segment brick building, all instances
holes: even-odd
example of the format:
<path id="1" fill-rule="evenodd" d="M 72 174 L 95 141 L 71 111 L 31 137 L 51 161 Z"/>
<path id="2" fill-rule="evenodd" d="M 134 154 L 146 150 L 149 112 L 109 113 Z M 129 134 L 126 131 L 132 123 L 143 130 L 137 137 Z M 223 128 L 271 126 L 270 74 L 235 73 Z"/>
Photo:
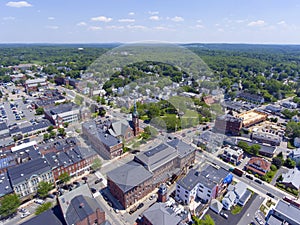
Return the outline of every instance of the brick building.
<path id="1" fill-rule="evenodd" d="M 240 130 L 241 130 L 243 122 L 243 120 L 239 118 L 237 118 L 228 114 L 224 114 L 226 115 L 219 116 L 216 118 L 215 125 L 214 129 L 218 132 L 225 134 L 227 134 L 238 135 Z"/>
<path id="2" fill-rule="evenodd" d="M 154 148 L 135 156 L 134 160 L 115 169 L 107 173 L 108 187 L 112 195 L 119 200 L 123 207 L 127 208 L 151 192 L 163 182 L 169 180 L 173 176 L 177 176 L 185 171 L 187 167 L 193 163 L 195 159 L 195 149 L 189 145 L 177 139 L 175 139 L 167 143 L 161 144 Z"/>
<path id="3" fill-rule="evenodd" d="M 246 166 L 246 170 L 250 170 L 252 173 L 257 174 L 261 176 L 263 176 L 269 171 L 271 166 L 271 162 L 270 162 L 263 158 L 257 157 L 252 157 L 249 161 Z"/>

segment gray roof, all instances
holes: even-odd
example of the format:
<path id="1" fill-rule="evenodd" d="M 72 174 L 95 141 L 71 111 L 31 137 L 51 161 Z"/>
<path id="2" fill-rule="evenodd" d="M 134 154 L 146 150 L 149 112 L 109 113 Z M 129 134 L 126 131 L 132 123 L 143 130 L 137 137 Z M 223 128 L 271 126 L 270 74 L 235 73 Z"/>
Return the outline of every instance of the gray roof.
<path id="1" fill-rule="evenodd" d="M 281 214 L 290 219 L 290 220 L 295 222 L 295 224 L 300 224 L 300 209 L 295 206 L 292 205 L 282 200 L 279 200 L 275 208 L 275 212 L 276 211 Z"/>
<path id="2" fill-rule="evenodd" d="M 166 144 L 161 144 L 157 146 L 136 156 L 134 160 L 141 163 L 147 168 L 151 171 L 153 171 L 161 166 L 177 157 L 177 150 L 174 148 Z"/>
<path id="3" fill-rule="evenodd" d="M 266 222 L 266 225 L 280 225 L 284 224 L 282 223 L 283 221 L 282 220 L 277 218 L 272 215 L 271 215 Z"/>
<path id="4" fill-rule="evenodd" d="M 92 135 L 96 137 L 101 142 L 105 145 L 111 147 L 116 145 L 120 143 L 119 139 L 109 134 L 101 127 L 97 126 L 96 122 L 94 121 L 89 121 L 82 124 L 82 125 L 88 132 L 89 133 L 84 135 Z"/>
<path id="5" fill-rule="evenodd" d="M 251 191 L 247 189 L 244 193 L 240 198 L 239 200 L 240 202 L 244 202 L 245 204 L 245 202 L 249 197 L 250 199 L 251 194 L 252 195 Z"/>
<path id="6" fill-rule="evenodd" d="M 6 172 L 1 174 L 0 175 L 0 197 L 4 196 L 5 195 L 13 192 L 9 179 Z"/>
<path id="7" fill-rule="evenodd" d="M 96 201 L 95 199 L 86 196 L 80 195 L 71 199 L 70 203 L 66 212 L 65 219 L 66 217 L 67 224 L 75 224 L 83 220 L 93 213 L 98 209 L 100 209 L 100 207 Z"/>
<path id="8" fill-rule="evenodd" d="M 41 158 L 36 158 L 38 159 L 31 160 L 27 162 L 14 167 L 8 169 L 8 174 L 10 178 L 12 185 L 15 185 L 19 183 L 24 181 L 25 179 L 29 179 L 31 176 L 36 174 L 38 175 L 49 171 L 50 173 L 51 169 L 48 163 L 45 159 Z"/>
<path id="9" fill-rule="evenodd" d="M 79 108 L 76 104 L 72 103 L 67 103 L 69 104 L 61 104 L 57 106 L 55 106 L 51 108 L 49 108 L 49 112 L 53 115 L 55 115 L 70 111 L 75 110 L 73 109 L 77 109 Z"/>
<path id="10" fill-rule="evenodd" d="M 181 218 L 175 214 L 173 210 L 166 210 L 169 208 L 166 208 L 164 203 L 155 203 L 148 209 L 143 213 L 143 216 L 146 217 L 149 222 L 151 222 L 151 224 L 160 225 L 176 225 L 180 223 L 181 222 Z"/>
<path id="11" fill-rule="evenodd" d="M 126 120 L 119 120 L 121 121 L 112 122 L 111 125 L 111 129 L 109 129 L 109 133 L 114 136 L 116 136 L 116 137 L 121 135 L 124 136 L 127 129 L 130 128 L 129 122 Z"/>
<path id="12" fill-rule="evenodd" d="M 7 124 L 5 122 L 1 122 L 0 125 L 0 131 L 8 129 Z"/>
<path id="13" fill-rule="evenodd" d="M 197 170 L 193 169 L 191 170 L 190 170 L 188 174 L 184 177 L 180 179 L 177 183 L 178 184 L 186 190 L 187 190 L 191 191 L 200 181 L 203 178 Z"/>
<path id="14" fill-rule="evenodd" d="M 289 169 L 287 173 L 283 174 L 282 175 L 283 180 L 280 182 L 287 184 L 292 184 L 295 188 L 299 189 L 300 187 L 300 171 L 296 168 L 292 169 Z"/>
<path id="15" fill-rule="evenodd" d="M 135 187 L 152 177 L 152 173 L 145 169 L 143 166 L 136 162 L 132 161 L 129 162 L 107 173 L 107 177 L 111 180 L 116 184 L 117 184 L 120 189 L 125 193 Z"/>
<path id="16" fill-rule="evenodd" d="M 177 150 L 180 157 L 183 157 L 190 153 L 195 151 L 195 148 L 188 144 L 176 138 L 177 139 L 174 139 L 166 143 Z"/>
<path id="17" fill-rule="evenodd" d="M 39 225 L 43 224 L 60 225 L 65 225 L 65 223 L 61 221 L 60 220 L 54 213 L 52 209 L 50 209 L 46 211 L 36 216 L 35 216 L 27 221 L 21 224 L 22 225 Z"/>
<path id="18" fill-rule="evenodd" d="M 43 120 L 39 122 L 39 123 L 25 127 L 21 128 L 20 129 L 22 133 L 26 133 L 42 129 L 44 129 L 50 126 L 52 124 L 47 120 Z"/>

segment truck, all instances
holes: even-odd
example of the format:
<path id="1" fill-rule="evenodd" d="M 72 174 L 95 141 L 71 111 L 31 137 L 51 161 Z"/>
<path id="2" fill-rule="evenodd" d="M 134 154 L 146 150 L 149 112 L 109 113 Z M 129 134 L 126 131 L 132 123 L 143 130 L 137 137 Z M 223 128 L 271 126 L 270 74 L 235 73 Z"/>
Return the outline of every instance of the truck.
<path id="1" fill-rule="evenodd" d="M 230 168 L 229 171 L 236 175 L 240 177 L 244 174 L 244 171 L 238 168 Z"/>

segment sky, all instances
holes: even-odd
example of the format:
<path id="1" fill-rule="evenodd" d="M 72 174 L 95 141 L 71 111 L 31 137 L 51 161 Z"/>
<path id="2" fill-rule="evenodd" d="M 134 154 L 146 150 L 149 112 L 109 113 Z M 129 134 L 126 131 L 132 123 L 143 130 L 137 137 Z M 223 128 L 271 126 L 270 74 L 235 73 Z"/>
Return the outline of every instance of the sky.
<path id="1" fill-rule="evenodd" d="M 64 0 L 40 0 L 14 1 L 0 0 L 0 43 L 105 43 L 120 42 L 127 43 L 149 41 L 157 41 L 177 43 L 239 43 L 282 44 L 300 44 L 300 0 L 294 0 L 184 0 Z"/>

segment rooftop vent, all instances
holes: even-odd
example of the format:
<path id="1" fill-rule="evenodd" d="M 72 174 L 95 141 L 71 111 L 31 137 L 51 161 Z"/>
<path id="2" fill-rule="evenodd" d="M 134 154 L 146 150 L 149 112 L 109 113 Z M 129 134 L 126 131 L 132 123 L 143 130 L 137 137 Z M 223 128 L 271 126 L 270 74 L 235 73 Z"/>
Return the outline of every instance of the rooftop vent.
<path id="1" fill-rule="evenodd" d="M 23 175 L 25 174 L 21 174 L 21 177 L 25 176 Z"/>

